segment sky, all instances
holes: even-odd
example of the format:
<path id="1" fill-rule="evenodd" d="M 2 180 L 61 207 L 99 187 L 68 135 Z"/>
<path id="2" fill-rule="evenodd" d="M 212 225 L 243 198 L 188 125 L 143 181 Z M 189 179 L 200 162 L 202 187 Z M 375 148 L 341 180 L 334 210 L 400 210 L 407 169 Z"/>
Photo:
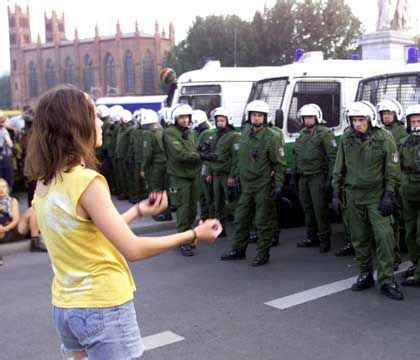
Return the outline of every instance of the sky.
<path id="1" fill-rule="evenodd" d="M 254 0 L 250 1 L 238 0 L 188 0 L 169 1 L 155 0 L 144 2 L 137 0 L 120 0 L 116 1 L 94 0 L 0 0 L 0 74 L 9 71 L 9 51 L 7 5 L 14 9 L 15 4 L 21 5 L 23 11 L 29 4 L 32 39 L 35 43 L 39 32 L 43 43 L 45 38 L 44 33 L 44 11 L 49 17 L 53 8 L 61 15 L 62 10 L 65 14 L 66 32 L 68 39 L 74 39 L 74 27 L 78 28 L 79 38 L 90 38 L 94 36 L 95 25 L 98 24 L 100 35 L 111 35 L 115 34 L 117 20 L 120 21 L 122 32 L 133 32 L 136 19 L 142 32 L 154 34 L 154 25 L 157 20 L 165 29 L 167 35 L 170 20 L 174 24 L 176 42 L 182 41 L 196 16 L 219 15 L 235 14 L 245 20 L 251 20 L 256 10 L 262 11 L 265 5 L 271 7 L 276 0 Z M 367 32 L 375 31 L 377 12 L 377 0 L 345 0 L 352 8 L 353 12 L 362 22 Z M 420 0 L 413 0 L 417 5 L 417 13 L 420 13 Z"/>

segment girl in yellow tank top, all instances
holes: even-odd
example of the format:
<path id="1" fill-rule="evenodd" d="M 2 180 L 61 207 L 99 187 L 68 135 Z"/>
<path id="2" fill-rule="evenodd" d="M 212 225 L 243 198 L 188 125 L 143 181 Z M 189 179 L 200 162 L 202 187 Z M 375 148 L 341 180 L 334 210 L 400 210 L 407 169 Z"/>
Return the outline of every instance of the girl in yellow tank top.
<path id="1" fill-rule="evenodd" d="M 127 225 L 138 216 L 151 216 L 161 213 L 168 206 L 167 193 L 151 193 L 149 198 L 135 205 L 120 216 L 113 204 L 105 178 L 97 172 L 97 162 L 94 149 L 102 144 L 102 121 L 98 118 L 95 105 L 89 96 L 70 84 L 56 88 L 43 95 L 38 104 L 35 115 L 25 163 L 25 172 L 29 179 L 38 182 L 33 203 L 37 221 L 44 238 L 52 264 L 54 275 L 52 287 L 53 319 L 62 342 L 62 351 L 66 354 L 71 353 L 72 359 L 94 358 L 105 358 L 111 360 L 131 359 L 140 356 L 143 350 L 140 334 L 132 301 L 135 284 L 126 260 L 133 261 L 149 258 L 176 247 L 196 241 L 214 242 L 222 230 L 220 222 L 213 219 L 200 224 L 193 229 L 177 234 L 159 237 L 137 237 Z"/>

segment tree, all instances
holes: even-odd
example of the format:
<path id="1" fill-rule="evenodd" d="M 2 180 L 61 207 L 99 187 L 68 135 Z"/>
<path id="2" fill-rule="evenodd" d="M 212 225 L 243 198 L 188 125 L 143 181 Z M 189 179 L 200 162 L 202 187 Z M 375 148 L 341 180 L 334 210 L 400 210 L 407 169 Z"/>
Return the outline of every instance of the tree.
<path id="1" fill-rule="evenodd" d="M 10 80 L 10 76 L 11 75 L 7 74 L 0 77 L 0 108 L 5 109 L 10 109 L 11 107 L 11 97 Z"/>
<path id="2" fill-rule="evenodd" d="M 349 6 L 342 0 L 277 0 L 272 8 L 265 7 L 263 12 L 256 12 L 251 22 L 242 21 L 237 15 L 197 17 L 188 31 L 186 39 L 173 49 L 167 61 L 168 65 L 174 67 L 178 74 L 202 67 L 205 57 L 213 57 L 221 61 L 224 66 L 233 66 L 235 57 L 237 66 L 280 65 L 290 63 L 293 59 L 295 49 L 302 48 L 308 51 L 323 51 L 326 57 L 341 58 L 348 58 L 350 54 L 356 47 L 356 43 L 362 33 L 361 22 L 353 15 Z M 234 42 L 236 32 L 236 57 L 234 50 Z"/>

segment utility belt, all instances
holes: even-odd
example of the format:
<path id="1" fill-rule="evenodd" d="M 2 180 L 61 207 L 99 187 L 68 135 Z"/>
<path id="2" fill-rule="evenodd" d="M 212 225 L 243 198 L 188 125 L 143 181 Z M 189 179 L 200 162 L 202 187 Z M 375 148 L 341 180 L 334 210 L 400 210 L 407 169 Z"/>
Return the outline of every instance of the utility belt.
<path id="1" fill-rule="evenodd" d="M 402 171 L 407 174 L 420 174 L 420 169 L 414 168 L 410 168 L 402 167 Z"/>

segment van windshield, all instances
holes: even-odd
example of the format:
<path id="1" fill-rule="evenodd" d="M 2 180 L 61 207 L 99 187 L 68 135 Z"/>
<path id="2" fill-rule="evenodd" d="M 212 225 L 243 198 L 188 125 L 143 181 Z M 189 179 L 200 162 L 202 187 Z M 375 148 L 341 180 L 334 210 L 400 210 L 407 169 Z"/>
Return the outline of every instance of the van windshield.
<path id="1" fill-rule="evenodd" d="M 376 106 L 382 99 L 394 99 L 400 102 L 403 106 L 405 108 L 410 105 L 420 103 L 420 73 L 408 73 L 406 74 L 398 74 L 388 75 L 362 80 L 360 81 L 356 98 L 359 101 L 366 100 L 364 101 L 369 101 Z"/>
<path id="2" fill-rule="evenodd" d="M 269 106 L 270 110 L 270 114 L 274 120 L 275 119 L 276 111 L 277 110 L 281 109 L 284 96 L 286 88 L 287 88 L 288 80 L 287 78 L 272 78 L 274 79 L 269 79 L 258 81 L 252 88 L 248 102 L 248 103 L 254 100 L 262 100 L 266 102 Z"/>
<path id="3" fill-rule="evenodd" d="M 185 103 L 190 105 L 193 109 L 197 109 L 205 111 L 208 117 L 210 117 L 211 111 L 216 108 L 221 106 L 221 85 L 189 85 L 183 86 L 180 90 L 179 103 Z"/>

